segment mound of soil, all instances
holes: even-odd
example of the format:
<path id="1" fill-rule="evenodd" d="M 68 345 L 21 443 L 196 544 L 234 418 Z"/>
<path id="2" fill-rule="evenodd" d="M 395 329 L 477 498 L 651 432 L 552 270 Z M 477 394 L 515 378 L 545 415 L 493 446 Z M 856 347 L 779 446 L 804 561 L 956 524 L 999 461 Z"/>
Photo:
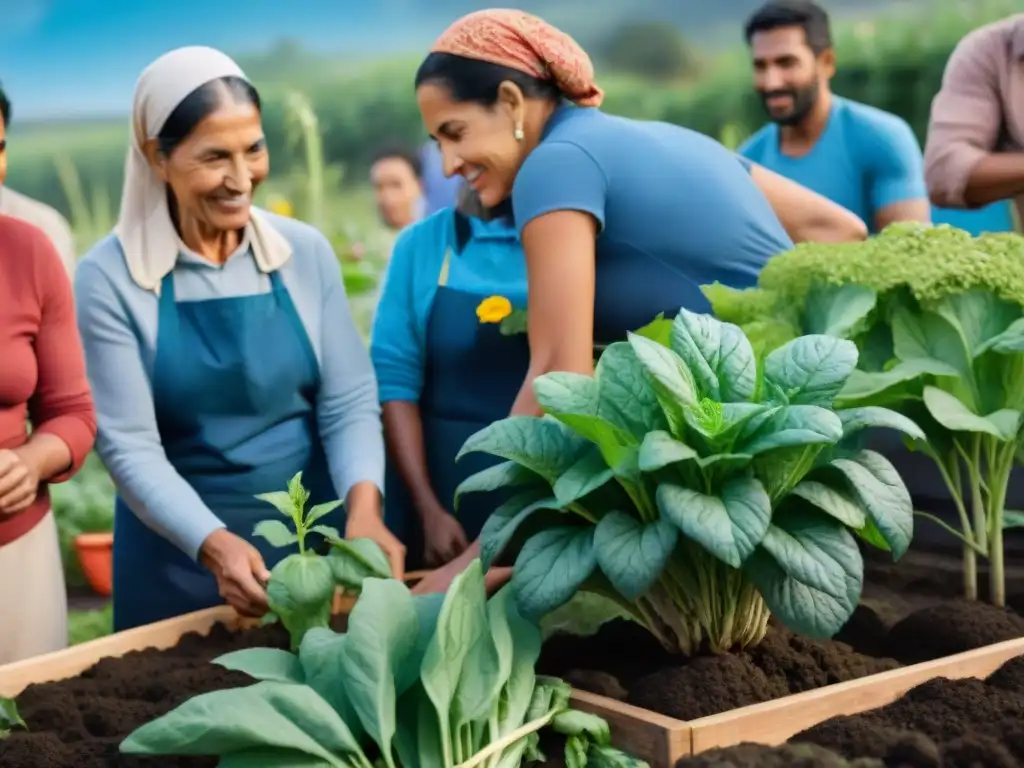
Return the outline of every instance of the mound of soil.
<path id="1" fill-rule="evenodd" d="M 820 768 L 887 766 L 894 768 L 1018 768 L 1024 764 L 1024 656 L 1009 661 L 986 680 L 969 679 L 961 680 L 935 679 L 918 686 L 890 705 L 858 715 L 834 718 L 794 736 L 790 744 L 775 749 L 747 744 L 708 752 L 679 761 L 676 768 L 769 768 L 786 765 Z M 789 756 L 803 753 L 802 762 Z"/>

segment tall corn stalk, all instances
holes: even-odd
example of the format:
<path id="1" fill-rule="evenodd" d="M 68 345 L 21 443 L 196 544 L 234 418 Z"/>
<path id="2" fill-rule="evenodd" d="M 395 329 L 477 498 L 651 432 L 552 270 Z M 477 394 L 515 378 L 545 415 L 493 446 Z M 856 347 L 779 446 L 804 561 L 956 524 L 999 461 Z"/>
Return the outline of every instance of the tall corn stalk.
<path id="1" fill-rule="evenodd" d="M 114 215 L 109 192 L 102 184 L 96 186 L 91 197 L 86 193 L 75 164 L 65 155 L 59 155 L 53 160 L 62 190 L 68 202 L 72 230 L 75 240 L 76 252 L 81 253 L 87 250 L 110 230 L 114 222 Z"/>
<path id="2" fill-rule="evenodd" d="M 325 179 L 324 175 L 325 161 L 318 118 L 309 100 L 305 95 L 294 91 L 287 94 L 285 102 L 286 125 L 288 133 L 288 142 L 293 147 L 302 142 L 305 152 L 306 187 L 304 219 L 319 229 L 324 225 Z"/>

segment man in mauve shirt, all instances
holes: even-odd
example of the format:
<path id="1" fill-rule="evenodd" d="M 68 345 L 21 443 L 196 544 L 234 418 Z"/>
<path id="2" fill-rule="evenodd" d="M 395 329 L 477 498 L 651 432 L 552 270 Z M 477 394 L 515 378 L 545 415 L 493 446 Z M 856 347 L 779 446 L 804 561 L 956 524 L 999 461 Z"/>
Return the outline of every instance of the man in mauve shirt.
<path id="1" fill-rule="evenodd" d="M 1024 14 L 1017 14 L 972 31 L 960 41 L 947 63 L 941 89 L 933 101 L 925 153 L 925 178 L 932 202 L 943 207 L 976 209 L 998 201 L 1015 200 L 1019 220 L 1024 214 Z"/>
<path id="2" fill-rule="evenodd" d="M 70 280 L 51 241 L 35 226 L 10 216 L 0 215 L 0 454 L 0 665 L 63 648 L 67 642 L 66 596 L 55 521 L 46 484 L 66 481 L 78 470 L 92 448 L 96 432 L 95 412 L 85 373 L 84 355 L 76 324 Z"/>

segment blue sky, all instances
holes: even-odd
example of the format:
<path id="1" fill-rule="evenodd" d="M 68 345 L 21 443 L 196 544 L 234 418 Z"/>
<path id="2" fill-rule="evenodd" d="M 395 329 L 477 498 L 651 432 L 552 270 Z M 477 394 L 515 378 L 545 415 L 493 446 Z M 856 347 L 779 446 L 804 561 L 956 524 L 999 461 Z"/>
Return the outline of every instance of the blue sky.
<path id="1" fill-rule="evenodd" d="M 179 46 L 193 44 L 212 45 L 234 54 L 266 48 L 282 36 L 295 38 L 311 49 L 331 53 L 354 55 L 413 49 L 439 32 L 437 18 L 429 13 L 430 0 L 152 0 L 0 0 L 0 81 L 14 104 L 15 118 L 67 117 L 124 112 L 129 108 L 135 79 L 142 68 L 161 53 Z M 402 19 L 402 27 L 396 30 L 386 19 Z"/>

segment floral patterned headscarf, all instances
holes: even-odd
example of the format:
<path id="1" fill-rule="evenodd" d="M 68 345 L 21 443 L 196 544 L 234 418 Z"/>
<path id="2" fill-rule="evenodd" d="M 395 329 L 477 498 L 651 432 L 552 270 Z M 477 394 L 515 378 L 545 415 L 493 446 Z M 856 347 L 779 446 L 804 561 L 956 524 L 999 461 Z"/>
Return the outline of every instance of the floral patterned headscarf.
<path id="1" fill-rule="evenodd" d="M 595 81 L 593 65 L 589 57 L 573 38 L 532 14 L 512 9 L 491 9 L 471 13 L 454 22 L 435 42 L 430 52 L 451 54 L 484 61 L 518 70 L 539 79 L 552 81 L 567 98 L 580 106 L 599 107 L 605 94 Z"/>

